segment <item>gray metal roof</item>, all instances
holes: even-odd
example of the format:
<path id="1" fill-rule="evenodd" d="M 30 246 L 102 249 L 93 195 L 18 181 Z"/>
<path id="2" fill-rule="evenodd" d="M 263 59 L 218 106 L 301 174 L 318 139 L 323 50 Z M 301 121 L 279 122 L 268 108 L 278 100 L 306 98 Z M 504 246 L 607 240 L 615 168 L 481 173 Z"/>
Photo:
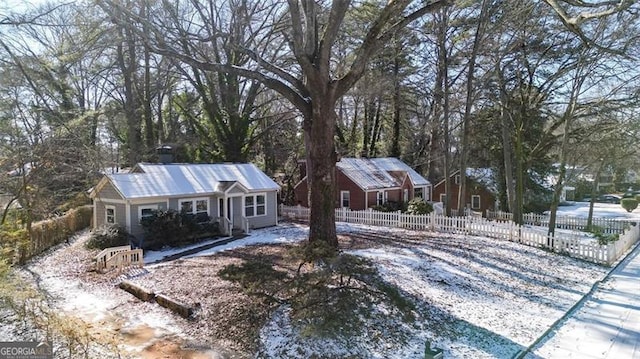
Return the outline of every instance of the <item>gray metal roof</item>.
<path id="1" fill-rule="evenodd" d="M 369 190 L 400 187 L 402 184 L 399 178 L 389 172 L 406 172 L 415 186 L 425 186 L 431 183 L 397 158 L 342 158 L 336 165 L 342 172 L 361 188 L 365 190 Z"/>
<path id="2" fill-rule="evenodd" d="M 399 159 L 394 157 L 388 157 L 384 158 L 372 158 L 371 160 L 379 167 L 387 171 L 403 171 L 407 173 L 411 180 L 414 186 L 426 186 L 431 185 L 430 181 L 421 175 L 408 165 Z"/>
<path id="3" fill-rule="evenodd" d="M 136 166 L 144 173 L 111 174 L 107 176 L 125 198 L 139 198 L 220 193 L 229 187 L 229 182 L 238 182 L 250 192 L 279 190 L 279 186 L 270 178 L 253 164 L 149 164 L 141 163 Z"/>

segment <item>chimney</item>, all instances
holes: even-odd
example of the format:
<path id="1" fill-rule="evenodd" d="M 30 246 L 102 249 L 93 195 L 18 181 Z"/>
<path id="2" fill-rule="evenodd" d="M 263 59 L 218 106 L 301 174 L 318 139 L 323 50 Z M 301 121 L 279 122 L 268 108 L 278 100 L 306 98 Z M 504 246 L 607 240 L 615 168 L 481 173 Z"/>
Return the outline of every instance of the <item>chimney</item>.
<path id="1" fill-rule="evenodd" d="M 156 148 L 156 154 L 157 152 L 159 162 L 163 164 L 168 164 L 173 162 L 174 160 L 173 147 L 169 145 L 163 145 Z"/>

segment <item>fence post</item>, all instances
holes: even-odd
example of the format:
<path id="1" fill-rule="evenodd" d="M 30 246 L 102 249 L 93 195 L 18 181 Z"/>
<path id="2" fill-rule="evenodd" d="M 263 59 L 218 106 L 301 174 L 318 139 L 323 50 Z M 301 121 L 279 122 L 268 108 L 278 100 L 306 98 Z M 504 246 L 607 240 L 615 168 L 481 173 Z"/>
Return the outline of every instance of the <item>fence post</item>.
<path id="1" fill-rule="evenodd" d="M 435 231 L 435 226 L 436 214 L 434 210 L 432 213 L 431 211 L 430 226 L 432 231 Z"/>

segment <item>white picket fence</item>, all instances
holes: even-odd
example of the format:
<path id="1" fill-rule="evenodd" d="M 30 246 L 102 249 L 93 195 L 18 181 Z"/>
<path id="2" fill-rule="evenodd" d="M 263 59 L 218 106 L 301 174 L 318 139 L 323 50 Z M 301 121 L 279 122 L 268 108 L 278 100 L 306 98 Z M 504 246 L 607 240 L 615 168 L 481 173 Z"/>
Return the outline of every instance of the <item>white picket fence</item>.
<path id="1" fill-rule="evenodd" d="M 531 226 L 521 226 L 509 221 L 497 221 L 475 216 L 459 217 L 447 217 L 433 213 L 426 215 L 414 215 L 397 212 L 380 212 L 371 210 L 353 211 L 346 209 L 335 209 L 336 221 L 375 226 L 394 227 L 415 230 L 424 230 L 492 237 L 511 241 L 534 247 L 544 248 L 573 257 L 610 266 L 640 238 L 640 226 L 630 224 L 625 232 L 620 235 L 618 241 L 601 246 L 594 241 L 585 241 L 585 236 L 577 232 L 568 233 L 556 232 L 554 236 L 548 236 L 546 228 Z M 305 221 L 309 220 L 310 212 L 309 208 L 298 206 L 280 206 L 280 215 L 289 219 Z"/>
<path id="2" fill-rule="evenodd" d="M 600 227 L 605 234 L 620 234 L 625 232 L 630 226 L 630 221 L 615 219 L 598 217 L 594 217 L 592 221 L 592 225 Z M 564 229 L 584 231 L 587 227 L 587 218 L 568 216 L 556 216 L 556 228 L 560 229 Z M 523 223 L 526 224 L 540 226 L 548 226 L 550 216 L 541 214 L 528 213 L 523 215 Z M 512 213 L 497 211 L 492 211 L 486 210 L 486 218 L 499 221 L 511 221 L 513 217 Z"/>

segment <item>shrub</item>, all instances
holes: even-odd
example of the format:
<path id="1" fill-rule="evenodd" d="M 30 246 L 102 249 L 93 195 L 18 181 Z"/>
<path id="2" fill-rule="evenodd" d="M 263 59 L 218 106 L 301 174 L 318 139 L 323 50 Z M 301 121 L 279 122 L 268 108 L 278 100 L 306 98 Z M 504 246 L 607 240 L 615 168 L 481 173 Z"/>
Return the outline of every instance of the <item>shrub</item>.
<path id="1" fill-rule="evenodd" d="M 370 207 L 374 210 L 382 212 L 395 212 L 399 210 L 401 211 L 405 211 L 406 209 L 406 204 L 405 204 L 401 202 L 389 201 L 387 202 L 386 202 L 381 205 L 377 205 Z"/>
<path id="2" fill-rule="evenodd" d="M 593 225 L 592 225 L 584 229 L 588 232 L 592 233 L 597 240 L 599 245 L 606 245 L 609 243 L 615 242 L 619 239 L 619 235 L 617 234 L 605 234 L 603 228 L 599 226 Z"/>
<path id="3" fill-rule="evenodd" d="M 91 234 L 90 239 L 86 242 L 85 247 L 89 249 L 100 249 L 100 250 L 111 247 L 123 246 L 129 244 L 129 235 L 126 230 L 126 229 L 116 224 L 112 224 L 110 225 L 106 225 L 96 228 Z"/>
<path id="4" fill-rule="evenodd" d="M 54 213 L 62 214 L 67 212 L 72 209 L 91 204 L 91 200 L 85 192 L 81 192 L 76 194 L 76 195 L 54 209 Z"/>
<path id="5" fill-rule="evenodd" d="M 432 212 L 433 210 L 433 206 L 429 203 L 425 202 L 422 198 L 415 198 L 409 202 L 407 208 L 406 212 L 409 214 L 427 214 Z"/>
<path id="6" fill-rule="evenodd" d="M 170 209 L 168 210 L 158 210 L 153 212 L 153 215 L 142 220 L 141 224 L 145 232 L 144 249 L 159 249 L 166 245 L 170 245 L 183 235 L 182 221 L 182 217 L 178 211 Z"/>
<path id="7" fill-rule="evenodd" d="M 159 249 L 166 246 L 178 246 L 193 243 L 202 238 L 207 237 L 215 236 L 219 234 L 219 229 L 217 223 L 206 222 L 202 223 L 198 223 L 193 215 L 182 213 L 172 209 L 167 210 L 158 210 L 154 211 L 152 216 L 144 219 L 141 224 L 145 232 L 143 245 L 145 249 Z"/>
<path id="8" fill-rule="evenodd" d="M 623 208 L 628 212 L 632 212 L 634 210 L 638 207 L 638 200 L 634 198 L 623 198 L 620 203 Z"/>

